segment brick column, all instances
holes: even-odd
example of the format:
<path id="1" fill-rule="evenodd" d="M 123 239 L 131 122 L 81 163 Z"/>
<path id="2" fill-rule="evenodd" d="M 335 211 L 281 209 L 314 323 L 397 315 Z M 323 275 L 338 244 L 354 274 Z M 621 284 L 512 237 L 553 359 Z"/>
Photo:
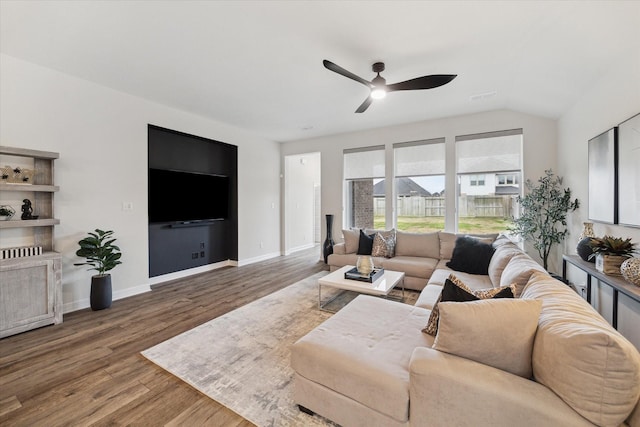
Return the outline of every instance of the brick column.
<path id="1" fill-rule="evenodd" d="M 374 222 L 373 186 L 373 179 L 366 179 L 364 180 L 355 180 L 351 182 L 351 194 L 352 204 L 351 208 L 352 216 L 352 223 L 354 227 L 365 229 L 366 228 L 373 228 Z"/>

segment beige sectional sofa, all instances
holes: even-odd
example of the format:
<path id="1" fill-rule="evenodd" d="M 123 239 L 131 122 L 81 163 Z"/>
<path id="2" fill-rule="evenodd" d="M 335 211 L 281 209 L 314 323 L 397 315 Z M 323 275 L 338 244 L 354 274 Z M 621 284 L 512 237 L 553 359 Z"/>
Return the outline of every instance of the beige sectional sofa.
<path id="1" fill-rule="evenodd" d="M 401 271 L 405 273 L 404 284 L 406 288 L 420 291 L 425 287 L 433 272 L 437 270 L 447 269 L 446 263 L 451 259 L 457 237 L 461 235 L 447 232 L 411 233 L 396 231 L 395 256 L 391 258 L 373 257 L 375 266 L 394 271 Z M 359 230 L 343 230 L 344 242 L 334 245 L 333 252 L 328 258 L 328 264 L 332 272 L 346 265 L 355 265 L 358 257 L 357 253 L 359 240 Z M 496 238 L 496 234 L 476 236 L 492 240 Z M 376 230 L 364 230 L 366 234 L 373 234 Z"/>
<path id="2" fill-rule="evenodd" d="M 424 238 L 439 242 L 438 257 L 420 265 L 434 267 L 429 271 L 412 269 L 427 250 L 416 242 L 423 236 L 407 236 L 417 249 L 404 255 L 402 247 L 403 233 L 398 233 L 399 256 L 404 266 L 413 286 L 423 290 L 414 306 L 393 301 L 361 295 L 292 346 L 291 364 L 295 372 L 295 400 L 301 407 L 321 415 L 343 426 L 614 426 L 640 427 L 640 355 L 635 347 L 610 326 L 598 313 L 571 288 L 549 276 L 539 265 L 506 239 L 497 239 L 493 244 L 496 250 L 491 259 L 488 276 L 455 272 L 443 266 L 449 248 L 442 249 L 442 242 L 455 242 L 455 235 L 436 233 Z M 452 273 L 473 290 L 515 284 L 517 298 L 499 302 L 495 300 L 439 303 L 440 329 L 435 337 L 422 332 L 440 295 L 444 282 Z M 339 248 L 328 260 L 333 268 L 348 259 Z M 526 374 L 510 372 L 509 368 L 497 368 L 515 364 L 525 367 Z M 391 268 L 385 259 L 380 261 L 385 268 Z"/>

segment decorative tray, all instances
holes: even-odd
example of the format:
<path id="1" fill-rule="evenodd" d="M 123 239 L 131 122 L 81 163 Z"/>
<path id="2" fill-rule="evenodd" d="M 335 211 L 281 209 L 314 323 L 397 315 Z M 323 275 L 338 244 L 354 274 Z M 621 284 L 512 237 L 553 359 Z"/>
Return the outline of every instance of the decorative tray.
<path id="1" fill-rule="evenodd" d="M 355 267 L 348 271 L 344 273 L 345 279 L 356 280 L 364 282 L 373 283 L 384 274 L 384 268 L 376 268 L 368 275 L 364 275 L 358 272 L 356 267 Z"/>

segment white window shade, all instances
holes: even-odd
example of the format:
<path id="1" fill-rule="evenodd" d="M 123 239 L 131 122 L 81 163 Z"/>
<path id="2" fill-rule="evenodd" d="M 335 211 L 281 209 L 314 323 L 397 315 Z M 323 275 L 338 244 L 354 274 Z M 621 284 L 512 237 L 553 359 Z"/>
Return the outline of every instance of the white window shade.
<path id="1" fill-rule="evenodd" d="M 517 171 L 521 170 L 522 134 L 477 139 L 459 140 L 456 141 L 457 162 L 457 170 L 458 174 L 480 173 L 506 171 Z"/>
<path id="2" fill-rule="evenodd" d="M 384 146 L 362 149 L 344 150 L 344 180 L 350 180 L 372 178 L 385 178 L 385 155 Z"/>
<path id="3" fill-rule="evenodd" d="M 413 177 L 418 176 L 441 175 L 445 175 L 445 148 L 444 139 L 410 143 L 394 144 L 394 151 L 395 173 L 395 177 Z"/>

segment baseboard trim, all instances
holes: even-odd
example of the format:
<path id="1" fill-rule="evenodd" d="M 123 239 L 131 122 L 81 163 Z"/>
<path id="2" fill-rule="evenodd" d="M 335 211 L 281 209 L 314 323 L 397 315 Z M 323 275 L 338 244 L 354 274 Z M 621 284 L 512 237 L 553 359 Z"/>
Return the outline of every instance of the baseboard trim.
<path id="1" fill-rule="evenodd" d="M 289 249 L 285 251 L 284 255 L 289 255 L 296 252 L 305 250 L 310 249 L 316 246 L 318 246 L 318 244 L 311 243 L 311 244 L 304 245 L 292 248 Z"/>
<path id="2" fill-rule="evenodd" d="M 151 291 L 150 285 L 146 284 L 113 292 L 112 299 L 114 301 Z M 63 313 L 68 313 L 88 308 L 90 307 L 90 300 L 87 298 L 63 304 Z"/>
<path id="3" fill-rule="evenodd" d="M 237 261 L 237 266 L 239 267 L 259 262 L 274 258 L 281 256 L 281 252 L 271 252 L 273 253 L 266 254 L 256 257 Z"/>
<path id="4" fill-rule="evenodd" d="M 236 262 L 232 260 L 227 260 L 219 262 L 192 268 L 162 275 L 153 277 L 149 279 L 149 285 L 153 286 L 157 284 L 173 280 L 179 279 L 198 274 L 210 271 L 229 266 L 235 266 Z"/>

